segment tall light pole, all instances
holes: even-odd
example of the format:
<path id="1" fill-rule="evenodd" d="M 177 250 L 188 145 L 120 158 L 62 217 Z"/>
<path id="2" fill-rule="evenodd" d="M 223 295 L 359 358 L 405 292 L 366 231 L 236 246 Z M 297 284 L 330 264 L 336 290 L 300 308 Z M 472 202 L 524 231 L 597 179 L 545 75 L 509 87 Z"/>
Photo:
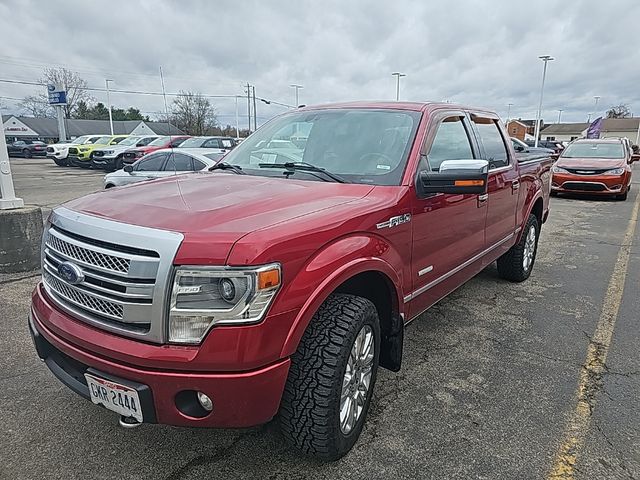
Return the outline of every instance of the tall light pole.
<path id="1" fill-rule="evenodd" d="M 301 86 L 303 85 L 292 84 L 289 86 L 295 89 L 295 104 L 294 102 L 295 108 L 298 108 L 299 104 L 299 90 L 305 87 Z"/>
<path id="2" fill-rule="evenodd" d="M 107 92 L 107 103 L 109 118 L 111 135 L 114 135 L 113 124 L 112 113 L 112 109 L 110 99 L 110 93 L 109 82 L 113 82 L 115 80 L 109 79 L 105 79 L 106 88 Z"/>
<path id="3" fill-rule="evenodd" d="M 508 124 L 510 120 L 510 113 L 511 107 L 515 104 L 511 103 L 509 103 L 507 104 L 508 108 L 506 120 L 506 122 L 504 123 Z"/>
<path id="4" fill-rule="evenodd" d="M 235 98 L 235 110 L 236 130 L 236 139 L 239 139 L 239 118 L 238 99 L 238 95 L 236 95 Z"/>
<path id="5" fill-rule="evenodd" d="M 560 109 L 558 111 L 558 118 L 557 123 L 559 124 L 561 121 L 561 115 L 563 111 L 564 110 Z"/>
<path id="6" fill-rule="evenodd" d="M 392 73 L 392 76 L 396 76 L 397 83 L 396 88 L 396 101 L 399 101 L 400 83 L 400 78 L 403 77 L 404 77 L 408 75 L 399 72 L 396 72 Z"/>
<path id="7" fill-rule="evenodd" d="M 538 148 L 539 137 L 540 133 L 540 129 L 541 113 L 543 101 L 543 97 L 545 81 L 546 77 L 547 63 L 554 60 L 553 56 L 547 55 L 537 57 L 544 62 L 542 81 L 540 93 L 540 97 L 538 109 L 536 118 L 535 135 L 535 142 L 534 146 Z"/>

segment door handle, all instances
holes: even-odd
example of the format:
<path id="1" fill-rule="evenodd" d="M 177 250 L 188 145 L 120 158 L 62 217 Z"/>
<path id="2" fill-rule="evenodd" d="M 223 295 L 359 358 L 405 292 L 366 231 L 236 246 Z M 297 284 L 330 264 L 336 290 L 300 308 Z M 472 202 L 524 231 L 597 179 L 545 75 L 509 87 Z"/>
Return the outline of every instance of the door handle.
<path id="1" fill-rule="evenodd" d="M 478 207 L 480 207 L 484 205 L 487 201 L 489 197 L 488 193 L 484 193 L 486 194 L 478 195 L 477 200 Z"/>
<path id="2" fill-rule="evenodd" d="M 512 182 L 512 190 L 515 191 L 519 189 L 520 187 L 520 182 L 517 180 Z"/>

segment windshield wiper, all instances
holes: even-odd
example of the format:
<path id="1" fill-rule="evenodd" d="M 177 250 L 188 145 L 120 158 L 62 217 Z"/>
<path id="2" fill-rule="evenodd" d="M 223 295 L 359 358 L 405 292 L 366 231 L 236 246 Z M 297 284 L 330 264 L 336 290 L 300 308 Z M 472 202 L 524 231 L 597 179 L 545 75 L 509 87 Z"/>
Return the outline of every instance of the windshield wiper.
<path id="1" fill-rule="evenodd" d="M 220 170 L 228 170 L 232 171 L 237 174 L 245 175 L 246 174 L 239 165 L 233 165 L 226 162 L 219 162 L 208 169 L 209 171 Z"/>
<path id="2" fill-rule="evenodd" d="M 316 172 L 321 173 L 332 180 L 339 183 L 347 183 L 345 179 L 336 174 L 330 172 L 322 168 L 306 162 L 287 162 L 285 163 L 261 163 L 257 165 L 261 168 L 282 168 L 292 172 L 297 171 Z"/>

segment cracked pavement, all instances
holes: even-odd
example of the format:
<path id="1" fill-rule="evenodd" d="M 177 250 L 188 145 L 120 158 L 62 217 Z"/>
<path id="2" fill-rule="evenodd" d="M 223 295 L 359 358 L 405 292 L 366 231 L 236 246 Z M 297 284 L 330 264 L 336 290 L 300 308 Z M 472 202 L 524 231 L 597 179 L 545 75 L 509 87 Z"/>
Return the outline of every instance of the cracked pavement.
<path id="1" fill-rule="evenodd" d="M 411 478 L 542 479 L 549 472 L 568 419 L 575 406 L 577 385 L 620 246 L 639 187 L 636 183 L 627 202 L 587 199 L 553 198 L 551 217 L 543 228 L 538 257 L 531 279 L 520 285 L 500 280 L 491 266 L 407 327 L 403 367 L 397 375 L 381 369 L 367 423 L 353 451 L 338 462 L 324 464 L 294 455 L 285 447 L 275 422 L 247 430 L 205 430 L 146 425 L 128 431 L 117 426 L 117 416 L 82 399 L 62 385 L 36 357 L 25 325 L 30 292 L 38 280 L 38 275 L 0 276 L 0 347 L 3 353 L 0 371 L 0 479 L 108 478 L 177 480 L 203 478 L 334 479 Z M 640 300 L 637 294 L 640 281 L 640 230 L 636 231 L 630 256 L 625 289 L 608 355 L 599 378 L 590 427 L 576 465 L 576 479 L 640 479 Z M 102 188 L 100 174 L 61 169 L 45 160 L 12 161 L 17 190 L 28 202 L 50 207 L 65 199 Z"/>

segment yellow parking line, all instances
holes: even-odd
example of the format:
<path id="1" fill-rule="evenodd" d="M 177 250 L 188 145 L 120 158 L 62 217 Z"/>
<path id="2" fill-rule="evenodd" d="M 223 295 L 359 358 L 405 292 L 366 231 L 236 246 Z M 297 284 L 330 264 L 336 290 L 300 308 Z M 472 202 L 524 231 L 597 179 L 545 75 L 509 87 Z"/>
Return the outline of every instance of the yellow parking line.
<path id="1" fill-rule="evenodd" d="M 572 412 L 563 436 L 563 442 L 555 456 L 553 466 L 547 478 L 568 480 L 574 478 L 576 459 L 583 445 L 590 426 L 592 412 L 595 407 L 597 393 L 600 389 L 606 360 L 623 294 L 631 247 L 636 227 L 640 203 L 640 193 L 636 198 L 632 213 L 608 286 L 604 300 L 601 314 L 594 333 L 588 347 L 586 359 L 580 371 L 576 408 Z"/>

